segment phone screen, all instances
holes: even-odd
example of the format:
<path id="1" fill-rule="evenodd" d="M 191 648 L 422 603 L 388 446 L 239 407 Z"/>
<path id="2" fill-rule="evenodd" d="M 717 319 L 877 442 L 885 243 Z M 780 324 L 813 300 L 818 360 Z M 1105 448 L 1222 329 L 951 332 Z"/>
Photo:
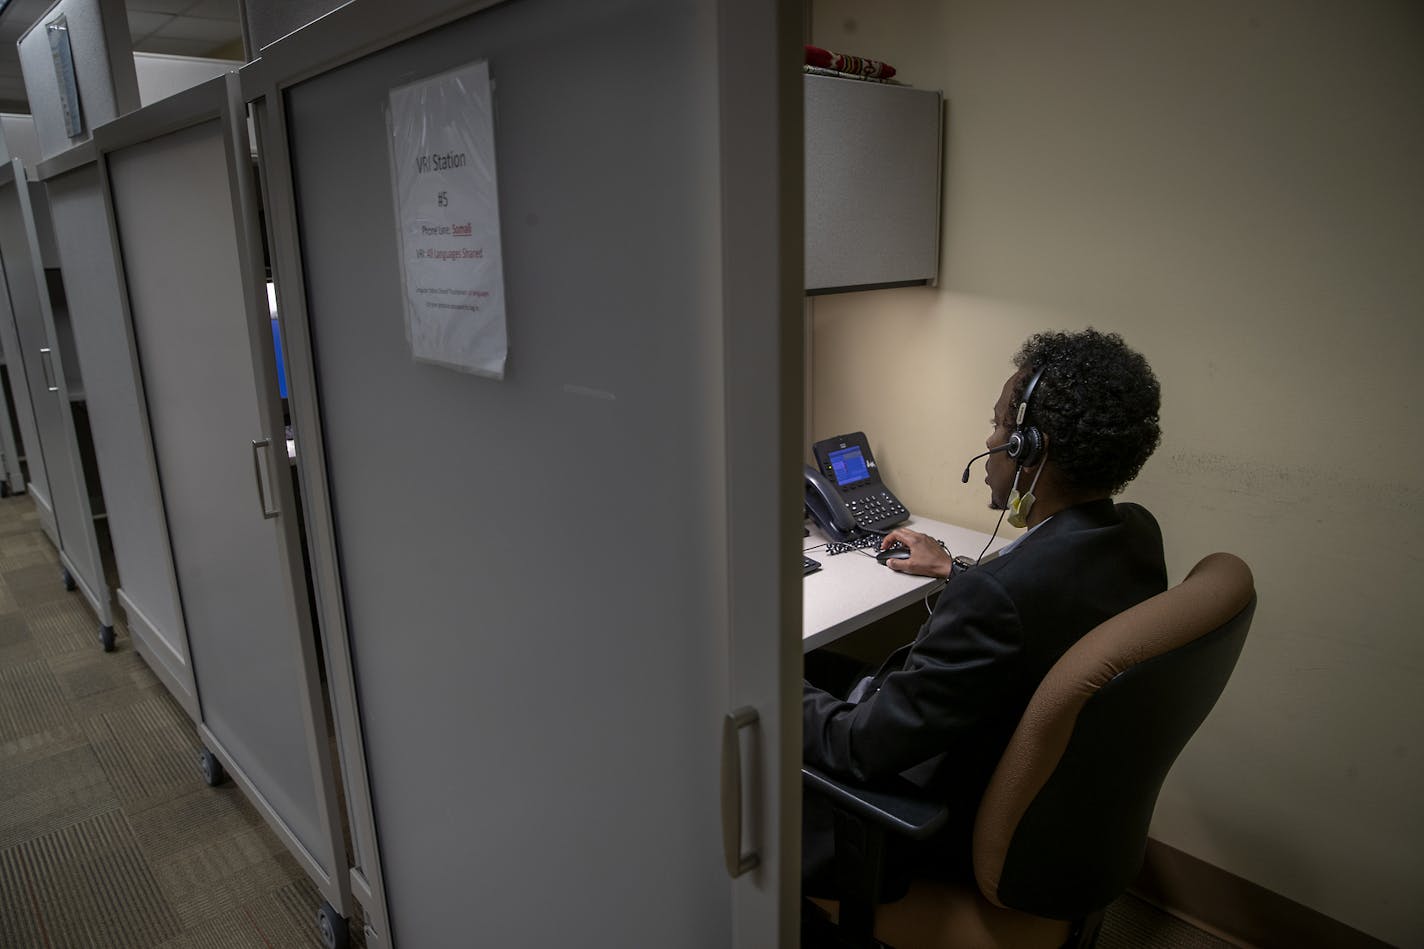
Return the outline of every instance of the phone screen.
<path id="1" fill-rule="evenodd" d="M 868 480 L 869 474 L 867 465 L 859 445 L 829 452 L 828 458 L 838 486 L 844 487 L 848 485 Z"/>

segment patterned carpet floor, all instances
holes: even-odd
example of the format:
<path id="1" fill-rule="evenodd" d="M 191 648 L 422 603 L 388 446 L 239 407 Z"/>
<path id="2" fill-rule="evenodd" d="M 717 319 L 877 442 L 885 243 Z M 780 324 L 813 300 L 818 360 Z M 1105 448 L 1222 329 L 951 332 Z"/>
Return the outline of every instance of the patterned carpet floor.
<path id="1" fill-rule="evenodd" d="M 98 623 L 83 595 L 64 591 L 60 564 L 28 497 L 0 500 L 0 945 L 8 949 L 88 947 L 99 949 L 278 949 L 322 946 L 315 922 L 321 896 L 240 790 L 230 782 L 213 789 L 204 783 L 199 762 L 200 744 L 192 722 L 133 650 L 120 610 L 115 609 L 116 652 L 105 654 L 98 643 Z"/>

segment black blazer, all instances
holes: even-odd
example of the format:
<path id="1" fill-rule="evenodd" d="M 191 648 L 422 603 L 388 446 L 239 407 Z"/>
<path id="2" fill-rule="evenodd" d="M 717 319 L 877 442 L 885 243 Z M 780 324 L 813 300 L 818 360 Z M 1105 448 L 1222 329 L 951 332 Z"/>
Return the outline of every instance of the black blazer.
<path id="1" fill-rule="evenodd" d="M 914 642 L 893 653 L 876 675 L 874 690 L 859 704 L 847 703 L 806 683 L 803 689 L 803 758 L 811 766 L 861 783 L 899 772 L 950 803 L 962 826 L 951 832 L 963 835 L 1002 752 L 1040 680 L 1070 646 L 1098 624 L 1167 588 L 1160 528 L 1144 507 L 1101 500 L 1060 511 L 1006 555 L 987 561 L 950 581 Z"/>

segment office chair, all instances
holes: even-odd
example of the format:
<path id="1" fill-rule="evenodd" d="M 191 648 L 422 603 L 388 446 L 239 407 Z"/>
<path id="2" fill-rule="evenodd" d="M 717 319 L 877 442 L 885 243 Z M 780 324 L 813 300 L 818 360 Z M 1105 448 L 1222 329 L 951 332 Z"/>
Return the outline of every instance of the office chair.
<path id="1" fill-rule="evenodd" d="M 947 816 L 943 807 L 923 799 L 923 792 L 902 779 L 865 790 L 803 767 L 805 787 L 830 798 L 837 811 L 837 862 L 844 853 L 859 866 L 838 866 L 838 874 L 857 881 L 843 902 L 813 901 L 836 923 L 835 944 L 847 947 L 893 946 L 897 949 L 1011 949 L 1089 947 L 1095 943 L 1104 907 L 1124 892 L 1141 867 L 1151 815 L 1167 771 L 1221 694 L 1243 645 L 1257 603 L 1251 572 L 1240 558 L 1219 552 L 1202 559 L 1180 584 L 1106 621 L 1082 638 L 1053 666 L 1032 697 L 984 793 L 974 822 L 972 857 L 977 887 L 916 879 L 903 900 L 876 905 L 886 833 L 919 840 L 932 836 Z M 858 836 L 857 847 L 842 847 L 842 834 Z"/>

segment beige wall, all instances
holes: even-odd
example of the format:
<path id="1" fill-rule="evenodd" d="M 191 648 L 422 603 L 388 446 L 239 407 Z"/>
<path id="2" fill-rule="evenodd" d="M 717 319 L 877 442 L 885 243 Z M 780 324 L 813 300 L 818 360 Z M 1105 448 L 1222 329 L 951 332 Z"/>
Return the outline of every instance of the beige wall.
<path id="1" fill-rule="evenodd" d="M 812 38 L 822 46 L 891 61 L 910 84 L 944 90 L 948 103 L 942 285 L 816 298 L 812 308 L 812 439 L 859 428 L 868 432 L 888 482 L 914 511 L 990 530 L 981 465 L 965 487 L 958 474 L 988 433 L 991 407 L 1018 343 L 1033 330 L 1088 326 L 1120 332 L 1155 365 L 1164 386 L 1164 444 L 1125 497 L 1147 504 L 1163 522 L 1173 582 L 1210 550 L 1238 552 L 1255 569 L 1261 604 L 1240 665 L 1222 701 L 1174 769 L 1158 805 L 1153 836 L 1396 945 L 1424 945 L 1424 743 L 1424 530 L 1419 365 L 1424 353 L 1424 6 L 1411 2 L 990 2 L 815 0 Z"/>

